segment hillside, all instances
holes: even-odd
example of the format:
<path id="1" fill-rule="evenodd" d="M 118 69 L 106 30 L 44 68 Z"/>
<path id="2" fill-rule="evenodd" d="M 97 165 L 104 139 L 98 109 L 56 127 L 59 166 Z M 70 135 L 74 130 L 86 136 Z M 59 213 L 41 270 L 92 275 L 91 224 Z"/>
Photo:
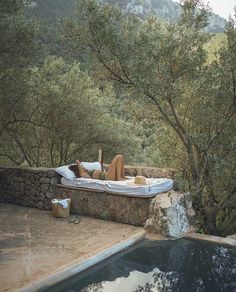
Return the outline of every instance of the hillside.
<path id="1" fill-rule="evenodd" d="M 170 21 L 175 21 L 179 17 L 180 13 L 180 5 L 177 3 L 170 0 L 117 0 L 109 0 L 107 1 L 100 1 L 102 2 L 106 2 L 116 6 L 120 7 L 125 10 L 138 15 L 141 17 L 145 17 L 151 14 L 155 15 L 162 19 Z M 74 15 L 77 0 L 69 0 L 65 1 L 61 0 L 37 0 L 33 1 L 31 14 L 40 18 L 47 22 L 51 22 L 52 20 L 67 16 L 70 17 Z M 212 14 L 209 18 L 208 30 L 215 33 L 224 31 L 225 19 L 215 14 Z"/>
<path id="2" fill-rule="evenodd" d="M 175 2 L 171 0 L 133 0 L 129 1 L 125 0 L 120 0 L 116 1 L 114 0 L 110 0 L 105 2 L 107 2 L 120 7 L 126 10 L 136 14 L 142 17 L 152 14 L 157 16 L 162 19 L 169 21 L 175 21 L 179 17 L 181 9 L 179 3 Z M 209 17 L 208 31 L 216 33 L 224 31 L 225 22 L 224 18 L 220 17 L 219 15 L 213 14 Z"/>

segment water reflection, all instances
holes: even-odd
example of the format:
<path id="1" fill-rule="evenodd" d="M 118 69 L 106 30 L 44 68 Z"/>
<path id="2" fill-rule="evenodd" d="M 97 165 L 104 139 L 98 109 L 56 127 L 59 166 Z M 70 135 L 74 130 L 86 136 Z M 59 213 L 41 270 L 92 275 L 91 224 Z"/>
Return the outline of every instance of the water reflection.
<path id="1" fill-rule="evenodd" d="M 176 241 L 167 241 L 157 242 L 145 241 L 141 243 L 134 249 L 120 257 L 112 260 L 91 270 L 86 274 L 82 274 L 74 277 L 60 285 L 46 291 L 68 291 L 73 292 L 78 291 L 89 292 L 93 291 L 114 292 L 143 292 L 156 291 L 161 292 L 178 291 L 185 292 L 196 291 L 200 292 L 205 291 L 236 291 L 236 250 L 194 241 L 181 239 Z"/>

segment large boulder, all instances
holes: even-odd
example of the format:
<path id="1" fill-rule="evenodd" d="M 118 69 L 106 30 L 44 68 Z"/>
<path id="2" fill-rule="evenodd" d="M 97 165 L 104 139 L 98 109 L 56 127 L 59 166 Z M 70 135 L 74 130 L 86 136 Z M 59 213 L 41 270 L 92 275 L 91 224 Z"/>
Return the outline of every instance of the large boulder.
<path id="1" fill-rule="evenodd" d="M 146 222 L 145 227 L 146 230 L 151 232 L 160 233 L 166 236 L 171 237 L 180 237 L 184 233 L 189 232 L 194 230 L 194 216 L 195 214 L 188 194 L 181 193 L 174 191 L 170 191 L 167 193 L 163 193 L 158 195 L 152 199 L 150 206 L 149 213 L 149 217 Z"/>

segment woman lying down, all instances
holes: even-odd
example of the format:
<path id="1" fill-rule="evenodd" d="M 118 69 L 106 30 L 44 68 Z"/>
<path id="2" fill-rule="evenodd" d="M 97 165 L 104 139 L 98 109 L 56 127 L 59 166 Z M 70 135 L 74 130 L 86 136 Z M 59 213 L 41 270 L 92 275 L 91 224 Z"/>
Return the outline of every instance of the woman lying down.
<path id="1" fill-rule="evenodd" d="M 76 160 L 76 165 L 72 165 L 69 167 L 78 177 L 105 180 L 119 181 L 125 179 L 124 163 L 124 159 L 122 155 L 116 155 L 109 166 L 107 171 L 106 172 L 101 170 L 93 170 L 89 171 L 84 168 L 79 160 Z"/>

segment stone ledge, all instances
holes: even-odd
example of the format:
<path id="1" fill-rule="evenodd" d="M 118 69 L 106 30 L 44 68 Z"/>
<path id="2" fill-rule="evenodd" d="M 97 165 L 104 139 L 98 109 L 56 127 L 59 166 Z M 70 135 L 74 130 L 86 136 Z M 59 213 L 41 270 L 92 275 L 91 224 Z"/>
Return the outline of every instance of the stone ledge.
<path id="1" fill-rule="evenodd" d="M 59 185 L 61 177 L 53 168 L 11 167 L 2 167 L 0 170 L 0 202 L 12 203 L 24 206 L 45 210 L 51 210 L 51 200 L 55 198 L 64 198 L 68 197 L 72 199 L 71 210 L 72 213 L 123 223 L 139 226 L 146 226 L 146 229 L 155 232 L 161 233 L 166 236 L 179 236 L 180 233 L 191 231 L 191 221 L 194 214 L 190 203 L 188 205 L 187 195 L 174 191 L 157 195 L 149 198 L 143 197 L 123 196 L 116 194 L 109 194 L 105 192 L 82 190 L 76 189 L 72 187 Z M 125 166 L 126 175 L 143 175 L 147 177 L 174 177 L 174 170 L 149 167 L 141 167 Z"/>
<path id="2" fill-rule="evenodd" d="M 161 168 L 153 167 L 135 166 L 125 165 L 125 174 L 129 176 L 133 176 L 142 175 L 148 178 L 170 178 L 174 179 L 175 175 L 175 170 L 171 168 Z M 110 165 L 108 164 L 104 164 L 105 167 L 107 167 Z"/>
<path id="3" fill-rule="evenodd" d="M 96 218 L 102 219 L 139 226 L 143 226 L 148 232 L 160 233 L 165 236 L 176 237 L 180 237 L 182 233 L 187 231 L 189 232 L 194 230 L 193 226 L 194 222 L 193 218 L 195 214 L 187 194 L 180 193 L 173 190 L 163 193 L 161 193 L 151 198 L 127 196 L 115 194 L 111 194 L 104 192 L 98 192 L 95 190 L 90 190 L 57 185 L 56 196 L 58 199 L 69 198 L 71 199 L 71 212 L 75 214 L 79 214 Z"/>
<path id="4" fill-rule="evenodd" d="M 5 166 L 0 166 L 0 170 L 6 171 L 9 170 L 19 170 L 17 169 L 24 171 L 28 171 L 32 172 L 37 171 L 35 172 L 47 171 L 51 170 L 55 171 L 55 168 L 40 167 L 36 167 L 20 166 L 13 166 L 9 167 Z"/>
<path id="5" fill-rule="evenodd" d="M 83 215 L 95 218 L 109 220 L 116 222 L 128 224 L 136 226 L 144 226 L 146 221 L 149 216 L 149 208 L 152 198 L 134 197 L 108 193 L 104 192 L 97 192 L 97 190 L 90 190 L 77 188 L 65 187 L 67 186 L 61 187 L 60 185 L 56 187 L 54 195 L 57 199 L 70 198 L 71 200 L 71 213 L 76 214 Z"/>
<path id="6" fill-rule="evenodd" d="M 174 179 L 175 174 L 175 170 L 170 168 L 167 169 L 163 168 L 149 167 L 135 166 L 137 167 L 127 165 L 126 167 L 125 165 L 125 172 L 131 176 L 142 175 L 149 178 L 149 177 L 160 178 L 170 178 Z"/>

